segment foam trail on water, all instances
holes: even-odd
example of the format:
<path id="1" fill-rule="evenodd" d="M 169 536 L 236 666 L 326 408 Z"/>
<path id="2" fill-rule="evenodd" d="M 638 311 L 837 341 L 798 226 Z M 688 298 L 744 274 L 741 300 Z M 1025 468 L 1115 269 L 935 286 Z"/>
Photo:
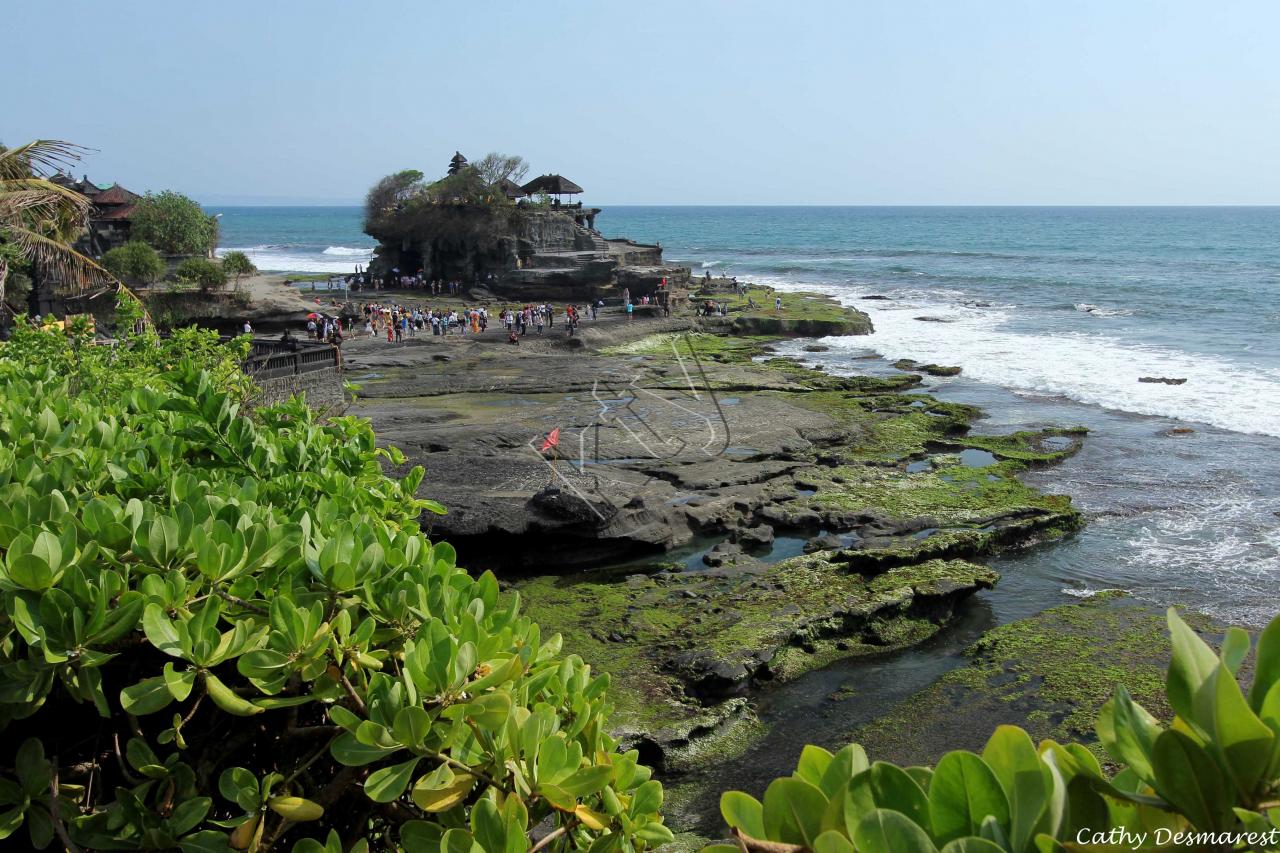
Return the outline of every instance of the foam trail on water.
<path id="1" fill-rule="evenodd" d="M 904 358 L 961 366 L 969 378 L 1026 392 L 1063 397 L 1116 410 L 1204 423 L 1232 431 L 1280 437 L 1280 371 L 1239 363 L 1218 356 L 1194 354 L 1170 348 L 1128 342 L 1103 334 L 1066 333 L 1033 335 L 1007 329 L 1013 313 L 995 308 L 971 308 L 927 298 L 874 303 L 859 299 L 848 288 L 820 287 L 870 315 L 876 331 L 871 337 L 831 338 L 831 345 L 856 350 L 874 349 L 889 360 Z M 1182 386 L 1138 382 L 1143 377 L 1186 378 Z M 811 285 L 770 282 L 784 289 L 816 289 Z M 946 322 L 922 322 L 916 317 L 930 316 Z"/>
<path id="2" fill-rule="evenodd" d="M 231 251 L 242 251 L 261 272 L 331 273 L 337 275 L 353 273 L 357 265 L 366 267 L 372 257 L 372 250 L 351 250 L 341 253 L 326 252 L 308 255 L 295 248 L 269 247 L 219 248 L 215 253 L 220 257 Z"/>

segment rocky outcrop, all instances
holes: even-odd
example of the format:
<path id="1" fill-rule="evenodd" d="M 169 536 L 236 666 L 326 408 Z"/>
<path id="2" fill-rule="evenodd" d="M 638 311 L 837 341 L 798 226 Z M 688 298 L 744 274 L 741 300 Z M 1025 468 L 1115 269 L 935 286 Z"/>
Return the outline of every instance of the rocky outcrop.
<path id="1" fill-rule="evenodd" d="M 723 335 L 748 310 L 735 305 L 728 318 L 680 316 L 628 322 L 615 308 L 568 340 L 557 329 L 508 349 L 499 336 L 418 340 L 399 347 L 357 345 L 348 350 L 348 377 L 362 386 L 356 413 L 371 417 L 380 436 L 427 470 L 423 491 L 449 508 L 447 516 L 423 518 L 474 566 L 496 569 L 523 595 L 525 612 L 613 678 L 619 731 L 664 766 L 697 752 L 695 742 L 750 723 L 749 717 L 724 710 L 733 698 L 845 656 L 875 653 L 918 641 L 940 629 L 963 599 L 995 581 L 995 572 L 973 561 L 1002 550 L 1064 535 L 1082 522 L 1067 498 L 1039 494 L 1016 479 L 1027 466 L 1063 459 L 1079 447 L 1080 434 L 1067 429 L 989 437 L 968 434 L 977 410 L 917 394 L 919 375 L 834 377 L 770 355 L 765 340 Z M 819 300 L 791 301 L 777 318 L 858 324 L 862 315 Z M 544 437 L 558 428 L 556 454 L 539 453 Z"/>
<path id="2" fill-rule="evenodd" d="M 960 375 L 962 368 L 958 366 L 945 366 L 934 364 L 921 364 L 911 359 L 901 359 L 892 364 L 897 369 L 910 372 L 918 372 L 937 377 L 951 377 Z"/>

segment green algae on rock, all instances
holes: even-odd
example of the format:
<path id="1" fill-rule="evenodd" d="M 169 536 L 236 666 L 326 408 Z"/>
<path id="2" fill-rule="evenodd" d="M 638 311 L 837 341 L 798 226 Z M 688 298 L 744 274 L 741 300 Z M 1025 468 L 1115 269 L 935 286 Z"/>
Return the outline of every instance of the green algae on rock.
<path id="1" fill-rule="evenodd" d="M 933 560 L 864 575 L 851 571 L 832 552 L 819 552 L 748 570 L 729 569 L 647 575 L 592 572 L 571 576 L 535 578 L 515 584 L 527 610 L 545 629 L 563 633 L 566 645 L 612 677 L 615 721 L 622 733 L 668 745 L 689 743 L 689 728 L 716 729 L 727 721 L 724 702 L 760 681 L 789 679 L 842 657 L 879 652 L 920 641 L 938 630 L 965 597 L 996 582 L 997 574 L 987 567 L 962 561 Z"/>
<path id="2" fill-rule="evenodd" d="M 475 561 L 538 576 L 509 581 L 524 598 L 527 613 L 599 670 L 612 674 L 618 731 L 641 749 L 648 762 L 669 769 L 740 751 L 755 737 L 759 727 L 746 696 L 768 682 L 788 680 L 841 658 L 874 654 L 920 642 L 946 625 L 960 601 L 997 581 L 995 571 L 972 561 L 1002 550 L 1064 535 L 1082 523 L 1068 498 L 1041 494 L 1017 479 L 1029 465 L 1063 459 L 1080 445 L 1075 430 L 1050 430 L 992 437 L 969 434 L 980 410 L 917 393 L 922 378 L 915 374 L 834 376 L 772 353 L 770 345 L 790 329 L 735 336 L 735 320 L 712 316 L 587 329 L 573 351 L 545 337 L 520 350 L 451 341 L 391 352 L 368 365 L 383 376 L 361 402 L 384 433 L 427 468 L 433 492 L 451 508 L 436 526 Z M 726 434 L 714 452 L 664 456 L 632 447 L 630 426 L 688 440 L 702 419 L 713 418 Z M 560 480 L 548 484 L 547 466 L 526 444 L 559 425 L 571 442 L 573 425 L 591 425 L 594 455 L 560 463 Z M 857 315 L 833 302 L 785 293 L 783 315 L 813 321 Z M 677 549 L 704 549 L 674 566 L 637 565 Z M 581 571 L 585 566 L 629 565 L 629 569 Z M 611 413 L 634 413 L 636 422 L 624 425 Z M 754 313 L 773 314 L 772 300 Z"/>
<path id="3" fill-rule="evenodd" d="M 1163 720 L 1173 716 L 1164 697 L 1164 675 L 1171 651 L 1164 610 L 1140 603 L 1113 590 L 992 629 L 966 650 L 969 664 L 951 672 L 874 721 L 849 735 L 876 758 L 906 764 L 929 764 L 951 749 L 978 749 L 994 726 L 1007 723 L 1025 727 L 1034 739 L 1049 738 L 1096 744 L 1093 721 L 1118 684 L 1125 685 L 1135 701 Z M 1197 614 L 1184 614 L 1189 624 L 1201 632 L 1214 632 L 1213 622 Z"/>

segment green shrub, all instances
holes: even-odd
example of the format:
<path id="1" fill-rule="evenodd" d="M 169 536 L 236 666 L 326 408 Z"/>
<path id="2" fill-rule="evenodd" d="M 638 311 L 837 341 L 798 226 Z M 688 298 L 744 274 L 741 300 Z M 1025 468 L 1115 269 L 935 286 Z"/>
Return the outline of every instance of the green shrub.
<path id="1" fill-rule="evenodd" d="M 176 268 L 174 274 L 179 280 L 195 284 L 203 293 L 225 285 L 227 281 L 227 275 L 221 265 L 205 258 L 186 258 Z"/>
<path id="2" fill-rule="evenodd" d="M 234 276 L 235 282 L 238 289 L 241 277 L 245 275 L 252 275 L 258 270 L 245 253 L 238 251 L 231 251 L 222 257 L 221 262 L 224 273 Z"/>
<path id="3" fill-rule="evenodd" d="M 206 214 L 197 202 L 182 194 L 165 190 L 157 194 L 149 193 L 137 202 L 131 217 L 131 233 L 134 238 L 146 242 L 166 255 L 195 255 L 209 252 L 217 245 L 218 233 L 217 219 Z"/>
<path id="4" fill-rule="evenodd" d="M 103 256 L 103 266 L 116 277 L 124 281 L 151 284 L 158 280 L 164 275 L 166 268 L 165 263 L 151 246 L 139 240 L 132 240 L 124 245 L 110 250 Z"/>
<path id="5" fill-rule="evenodd" d="M 520 614 L 516 596 L 501 593 L 491 573 L 473 577 L 455 566 L 452 547 L 423 538 L 417 518 L 441 507 L 415 496 L 423 470 L 387 478 L 380 462 L 403 463 L 398 451 L 377 449 L 369 423 L 351 417 L 319 422 L 301 400 L 244 414 L 245 382 L 230 371 L 244 350 L 218 347 L 209 333 L 187 332 L 183 347 L 142 335 L 111 349 L 24 328 L 0 353 L 0 766 L 0 809 L 0 837 L 41 849 L 53 841 L 95 849 L 274 850 L 318 851 L 378 847 L 444 851 L 597 850 L 640 850 L 672 838 L 659 816 L 662 787 L 607 734 L 606 681 Z"/>
<path id="6" fill-rule="evenodd" d="M 851 744 L 835 754 L 813 746 L 805 747 L 794 775 L 772 781 L 761 802 L 736 790 L 723 794 L 720 809 L 738 844 L 707 848 L 724 853 L 740 850 L 894 853 L 939 851 L 946 853 L 1036 853 L 1082 849 L 1113 850 L 1170 847 L 1201 850 L 1278 849 L 1280 837 L 1280 616 L 1259 637 L 1253 684 L 1246 695 L 1236 676 L 1252 645 L 1247 633 L 1230 628 L 1218 655 L 1170 609 L 1173 652 L 1166 688 L 1176 718 L 1167 728 L 1134 702 L 1122 686 L 1102 709 L 1097 722 L 1098 737 L 1119 771 L 1108 776 L 1088 748 L 1045 740 L 1037 747 L 1022 728 L 999 726 L 980 755 L 965 751 L 948 752 L 933 769 L 870 762 L 861 748 Z"/>

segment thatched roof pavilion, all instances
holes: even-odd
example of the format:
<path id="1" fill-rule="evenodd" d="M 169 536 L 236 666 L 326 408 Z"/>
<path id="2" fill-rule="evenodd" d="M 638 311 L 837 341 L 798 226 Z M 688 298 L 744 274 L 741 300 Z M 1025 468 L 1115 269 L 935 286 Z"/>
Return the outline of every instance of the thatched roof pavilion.
<path id="1" fill-rule="evenodd" d="M 448 175 L 456 175 L 469 164 L 467 160 L 460 152 L 455 151 L 455 155 L 451 158 L 448 170 Z"/>
<path id="2" fill-rule="evenodd" d="M 550 174 L 540 176 L 521 187 L 525 193 L 531 195 L 541 193 L 555 196 L 579 194 L 584 192 L 582 187 L 568 179 L 558 174 Z"/>
<path id="3" fill-rule="evenodd" d="M 504 194 L 508 199 L 515 200 L 522 198 L 527 195 L 526 191 L 518 184 L 509 178 L 502 178 L 497 184 L 496 188 Z"/>

